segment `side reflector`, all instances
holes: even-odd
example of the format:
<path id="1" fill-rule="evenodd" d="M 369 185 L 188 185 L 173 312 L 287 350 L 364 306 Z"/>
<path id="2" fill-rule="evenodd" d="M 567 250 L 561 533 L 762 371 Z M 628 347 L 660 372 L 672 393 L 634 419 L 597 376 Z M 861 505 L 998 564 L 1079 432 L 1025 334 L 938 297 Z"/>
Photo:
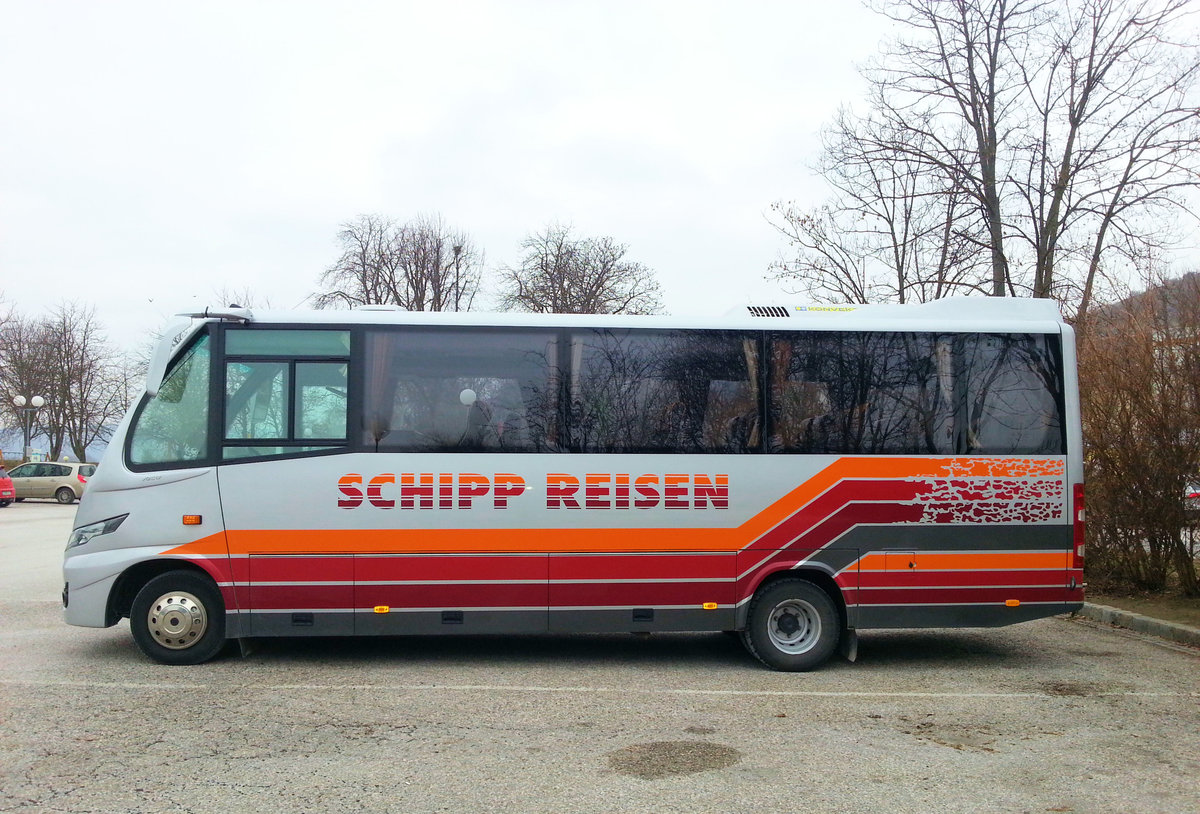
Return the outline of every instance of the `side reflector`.
<path id="1" fill-rule="evenodd" d="M 703 609 L 708 610 L 715 610 L 719 608 L 718 603 L 712 602 L 707 602 L 702 605 Z"/>
<path id="2" fill-rule="evenodd" d="M 374 607 L 374 612 L 378 614 L 385 614 L 390 612 L 390 606 L 381 605 Z"/>
<path id="3" fill-rule="evenodd" d="M 182 521 L 183 525 L 202 525 L 202 515 L 182 515 Z"/>
<path id="4" fill-rule="evenodd" d="M 1020 600 L 1016 599 L 1009 599 L 1004 603 L 1009 607 L 1018 607 L 1020 604 Z"/>

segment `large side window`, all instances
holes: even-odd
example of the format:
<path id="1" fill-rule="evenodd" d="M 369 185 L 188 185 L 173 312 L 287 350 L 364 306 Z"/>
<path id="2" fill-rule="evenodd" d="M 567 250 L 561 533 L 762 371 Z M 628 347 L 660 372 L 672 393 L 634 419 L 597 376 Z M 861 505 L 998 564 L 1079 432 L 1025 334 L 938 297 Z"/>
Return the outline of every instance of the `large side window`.
<path id="1" fill-rule="evenodd" d="M 744 452 L 760 448 L 758 336 L 718 331 L 652 331 L 591 329 L 571 333 L 570 432 L 572 450 L 587 452 Z"/>
<path id="2" fill-rule="evenodd" d="M 365 366 L 366 390 L 363 421 L 363 443 L 374 450 L 449 451 L 554 451 L 560 449 L 558 406 L 558 335 L 552 330 L 412 327 L 372 331 L 367 334 Z"/>
<path id="3" fill-rule="evenodd" d="M 955 371 L 953 338 L 949 335 L 869 332 L 807 332 L 774 335 L 771 340 L 768 450 L 786 452 L 894 454 L 934 454 L 955 452 Z"/>
<path id="4" fill-rule="evenodd" d="M 130 435 L 129 462 L 139 466 L 177 464 L 201 460 L 208 456 L 208 423 L 210 356 L 209 338 L 205 334 L 181 355 L 167 374 L 156 395 L 145 403 L 137 416 Z"/>
<path id="5" fill-rule="evenodd" d="M 770 341 L 768 449 L 772 451 L 838 454 L 1061 454 L 1065 447 L 1062 417 L 1062 369 L 1057 336 L 1018 334 L 940 334 L 865 332 L 807 332 L 774 335 Z"/>
<path id="6" fill-rule="evenodd" d="M 223 457 L 228 459 L 314 452 L 344 447 L 347 442 L 347 419 L 349 332 L 335 330 L 229 329 L 226 334 L 225 391 Z"/>
<path id="7" fill-rule="evenodd" d="M 1064 427 L 1061 414 L 1061 368 L 1057 337 L 1025 334 L 984 334 L 966 337 L 963 350 L 967 379 L 966 452 L 1005 454 L 1039 453 L 1058 454 L 1064 451 Z"/>

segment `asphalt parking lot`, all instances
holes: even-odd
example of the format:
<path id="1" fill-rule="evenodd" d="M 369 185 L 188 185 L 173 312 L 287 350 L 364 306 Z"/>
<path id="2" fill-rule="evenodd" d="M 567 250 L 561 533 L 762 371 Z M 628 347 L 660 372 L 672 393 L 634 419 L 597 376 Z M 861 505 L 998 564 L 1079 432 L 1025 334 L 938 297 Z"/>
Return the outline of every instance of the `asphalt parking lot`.
<path id="1" fill-rule="evenodd" d="M 126 622 L 105 631 L 67 627 L 61 619 L 59 563 L 75 507 L 25 501 L 0 511 L 0 811 L 218 812 L 222 811 L 589 812 L 646 811 L 712 812 L 873 811 L 1188 812 L 1200 809 L 1200 651 L 1060 617 L 1002 629 L 864 632 L 856 664 L 839 661 L 811 674 L 778 674 L 759 667 L 734 640 L 722 634 L 266 641 L 243 658 L 236 648 L 211 664 L 179 669 L 150 663 L 134 648 Z"/>

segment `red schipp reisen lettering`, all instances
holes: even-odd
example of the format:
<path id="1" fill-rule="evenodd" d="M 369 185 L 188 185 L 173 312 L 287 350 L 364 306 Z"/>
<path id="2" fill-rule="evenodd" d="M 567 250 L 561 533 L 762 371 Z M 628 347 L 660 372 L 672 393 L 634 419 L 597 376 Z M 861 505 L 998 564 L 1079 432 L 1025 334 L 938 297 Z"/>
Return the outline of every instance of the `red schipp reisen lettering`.
<path id="1" fill-rule="evenodd" d="M 564 473 L 549 473 L 546 482 L 546 509 L 626 510 L 631 509 L 729 509 L 729 476 L 725 474 L 668 473 L 664 474 L 586 473 L 581 476 Z"/>
<path id="2" fill-rule="evenodd" d="M 470 509 L 482 506 L 490 493 L 492 509 L 508 509 L 510 501 L 527 492 L 526 483 L 520 475 L 499 472 L 490 477 L 476 473 L 382 473 L 370 477 L 363 490 L 364 476 L 356 473 L 349 473 L 339 477 L 338 488 L 341 495 L 338 500 L 339 508 L 356 509 L 366 502 L 378 509 Z"/>
<path id="3" fill-rule="evenodd" d="M 729 509 L 729 476 L 725 474 L 673 473 L 587 473 L 580 475 L 565 473 L 548 473 L 545 484 L 545 508 L 556 510 L 629 510 L 666 509 L 677 510 Z M 530 489 L 523 476 L 512 473 L 496 473 L 490 476 L 477 473 L 383 473 L 368 478 L 364 491 L 364 475 L 352 473 L 341 476 L 338 482 L 340 508 L 353 509 L 367 503 L 378 509 L 464 509 L 485 508 L 490 494 L 490 509 L 507 509 Z"/>

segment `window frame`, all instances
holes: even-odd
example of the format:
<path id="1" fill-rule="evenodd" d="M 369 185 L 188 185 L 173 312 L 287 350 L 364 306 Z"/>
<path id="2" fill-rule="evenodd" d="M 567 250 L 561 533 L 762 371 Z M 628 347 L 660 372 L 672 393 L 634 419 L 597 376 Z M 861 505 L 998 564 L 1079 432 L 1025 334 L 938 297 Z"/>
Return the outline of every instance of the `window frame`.
<path id="1" fill-rule="evenodd" d="M 276 323 L 237 325 L 221 323 L 217 332 L 219 340 L 214 353 L 219 363 L 215 366 L 211 392 L 209 438 L 215 465 L 232 465 L 262 461 L 338 455 L 356 451 L 352 433 L 352 406 L 356 401 L 355 373 L 362 365 L 354 360 L 361 358 L 363 327 L 335 324 L 314 326 L 310 323 Z M 280 438 L 261 438 L 245 439 L 227 438 L 227 370 L 229 363 L 281 363 L 286 370 L 287 436 Z M 296 438 L 296 365 L 304 363 L 344 364 L 347 368 L 346 435 L 342 438 Z M 344 355 L 286 354 L 226 354 L 226 337 L 229 330 L 241 332 L 266 331 L 323 331 L 349 334 L 349 347 Z M 227 457 L 226 449 L 248 449 L 257 447 L 273 447 L 281 451 L 261 454 Z"/>

